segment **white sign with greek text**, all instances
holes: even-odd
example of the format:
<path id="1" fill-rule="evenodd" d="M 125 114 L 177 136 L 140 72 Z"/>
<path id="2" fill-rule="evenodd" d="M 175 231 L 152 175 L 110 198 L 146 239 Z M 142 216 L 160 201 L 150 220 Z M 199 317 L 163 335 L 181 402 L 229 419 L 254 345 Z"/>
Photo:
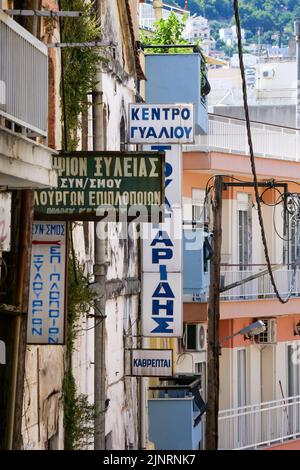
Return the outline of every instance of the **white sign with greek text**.
<path id="1" fill-rule="evenodd" d="M 65 313 L 66 251 L 66 222 L 41 222 L 35 221 L 33 225 L 32 248 L 29 301 L 27 331 L 27 342 L 30 344 L 64 344 L 65 338 Z"/>
<path id="2" fill-rule="evenodd" d="M 142 349 L 140 350 L 132 350 L 131 359 L 131 376 L 160 377 L 173 377 L 173 350 L 158 350 Z"/>
<path id="3" fill-rule="evenodd" d="M 185 144 L 194 142 L 194 133 L 195 129 L 194 122 L 194 104 L 131 104 L 129 107 L 129 142 L 133 144 L 141 143 L 145 144 L 164 143 Z"/>

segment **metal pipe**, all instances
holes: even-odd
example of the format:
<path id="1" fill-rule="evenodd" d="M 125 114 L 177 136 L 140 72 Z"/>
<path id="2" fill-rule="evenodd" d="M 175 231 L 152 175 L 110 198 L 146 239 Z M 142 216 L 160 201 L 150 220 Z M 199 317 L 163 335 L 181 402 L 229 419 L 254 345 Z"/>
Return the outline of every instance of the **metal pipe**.
<path id="1" fill-rule="evenodd" d="M 96 412 L 95 421 L 94 450 L 105 450 L 105 404 L 106 396 L 105 379 L 106 375 L 105 362 L 106 358 L 105 339 L 105 318 L 106 296 L 105 286 L 106 280 L 105 245 L 105 240 L 97 236 L 97 223 L 94 224 L 94 233 L 95 263 L 94 268 L 95 282 L 100 285 L 100 297 L 95 302 L 95 310 L 94 349 L 94 400 Z M 105 150 L 104 118 L 103 111 L 104 106 L 103 101 L 103 93 L 102 74 L 99 70 L 95 94 L 93 92 L 93 150 Z M 101 3 L 99 0 L 96 5 L 97 13 L 98 17 L 101 18 Z"/>
<path id="2" fill-rule="evenodd" d="M 21 430 L 22 426 L 22 412 L 26 347 L 26 334 L 27 316 L 19 315 L 15 319 L 14 334 L 13 357 L 14 359 L 12 367 L 11 386 L 11 395 L 9 405 L 8 444 L 8 449 L 20 449 L 22 444 Z M 20 235 L 18 258 L 17 291 L 16 302 L 22 313 L 27 312 L 28 306 L 28 301 L 30 270 L 31 247 L 34 198 L 34 192 L 31 190 L 23 190 L 22 195 L 21 212 L 19 221 Z"/>

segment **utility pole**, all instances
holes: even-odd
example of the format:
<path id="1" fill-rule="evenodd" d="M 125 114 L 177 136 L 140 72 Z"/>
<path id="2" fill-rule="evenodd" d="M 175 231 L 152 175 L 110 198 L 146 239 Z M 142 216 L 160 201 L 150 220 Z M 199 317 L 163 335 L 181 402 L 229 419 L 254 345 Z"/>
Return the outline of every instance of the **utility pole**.
<path id="1" fill-rule="evenodd" d="M 153 0 L 153 7 L 155 14 L 156 21 L 158 21 L 162 19 L 163 1 L 161 0 Z"/>
<path id="2" fill-rule="evenodd" d="M 296 113 L 296 128 L 300 128 L 300 19 L 296 18 L 295 22 L 294 23 L 294 30 L 296 45 L 296 57 L 297 77 L 297 92 Z"/>
<path id="3" fill-rule="evenodd" d="M 213 256 L 211 264 L 210 283 L 210 290 L 208 312 L 208 332 L 207 369 L 208 383 L 206 422 L 206 442 L 205 446 L 206 450 L 218 450 L 218 424 L 219 402 L 219 330 L 220 312 L 219 308 L 220 288 L 220 272 L 221 254 L 222 232 L 221 223 L 222 225 L 222 198 L 223 182 L 221 176 L 216 176 L 214 182 L 213 215 Z"/>
<path id="4" fill-rule="evenodd" d="M 98 292 L 99 297 L 95 302 L 95 317 L 94 340 L 94 392 L 95 414 L 94 450 L 105 450 L 105 407 L 106 393 L 105 380 L 106 376 L 105 361 L 105 317 L 106 295 L 105 287 L 106 283 L 105 243 L 105 239 L 97 237 L 97 222 L 94 223 L 94 238 L 95 260 L 94 271 L 95 281 L 99 286 Z M 93 150 L 105 150 L 104 132 L 103 105 L 102 74 L 99 70 L 97 82 L 96 90 L 93 94 Z M 101 19 L 101 1 L 98 0 L 96 4 L 97 14 Z"/>

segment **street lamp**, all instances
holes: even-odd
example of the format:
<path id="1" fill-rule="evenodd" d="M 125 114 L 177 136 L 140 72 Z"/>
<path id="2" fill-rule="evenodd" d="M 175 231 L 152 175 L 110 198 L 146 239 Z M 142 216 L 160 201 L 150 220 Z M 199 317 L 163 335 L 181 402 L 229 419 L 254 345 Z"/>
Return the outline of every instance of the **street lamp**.
<path id="1" fill-rule="evenodd" d="M 243 328 L 237 332 L 231 335 L 227 336 L 220 341 L 220 347 L 222 347 L 222 344 L 228 340 L 238 335 L 244 335 L 250 337 L 257 335 L 265 331 L 266 330 L 266 326 L 264 322 L 261 320 L 255 321 L 257 322 L 252 323 L 246 327 Z"/>
<path id="2" fill-rule="evenodd" d="M 247 335 L 248 338 L 266 331 L 266 324 L 261 320 L 259 320 L 241 329 L 237 332 L 224 338 L 220 341 L 217 341 L 213 348 L 210 348 L 208 358 L 213 364 L 217 364 L 217 370 L 215 371 L 214 380 L 208 380 L 208 390 L 207 397 L 208 395 L 206 418 L 206 450 L 218 450 L 218 426 L 219 404 L 219 356 L 221 349 L 223 343 L 228 340 L 238 335 Z"/>

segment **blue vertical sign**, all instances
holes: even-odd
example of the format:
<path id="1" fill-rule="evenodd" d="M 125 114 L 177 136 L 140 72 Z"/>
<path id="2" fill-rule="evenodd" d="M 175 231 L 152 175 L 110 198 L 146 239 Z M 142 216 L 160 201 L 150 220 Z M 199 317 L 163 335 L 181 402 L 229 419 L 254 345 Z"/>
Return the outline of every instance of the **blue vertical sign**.
<path id="1" fill-rule="evenodd" d="M 181 144 L 194 142 L 194 122 L 193 105 L 189 104 L 171 105 L 145 105 L 131 105 L 130 112 L 130 138 L 132 143 L 138 141 L 145 144 L 147 149 L 164 151 L 166 156 L 165 193 L 165 221 L 161 224 L 143 224 L 142 231 L 142 268 L 143 272 L 142 285 L 142 335 L 148 337 L 182 337 L 182 272 L 183 268 L 182 255 L 182 153 Z M 177 139 L 173 139 L 176 133 Z"/>
<path id="2" fill-rule="evenodd" d="M 32 250 L 30 276 L 30 285 L 28 315 L 27 330 L 27 343 L 32 344 L 64 344 L 65 334 L 65 301 L 66 269 L 66 222 L 40 222 L 36 221 L 33 223 Z"/>

